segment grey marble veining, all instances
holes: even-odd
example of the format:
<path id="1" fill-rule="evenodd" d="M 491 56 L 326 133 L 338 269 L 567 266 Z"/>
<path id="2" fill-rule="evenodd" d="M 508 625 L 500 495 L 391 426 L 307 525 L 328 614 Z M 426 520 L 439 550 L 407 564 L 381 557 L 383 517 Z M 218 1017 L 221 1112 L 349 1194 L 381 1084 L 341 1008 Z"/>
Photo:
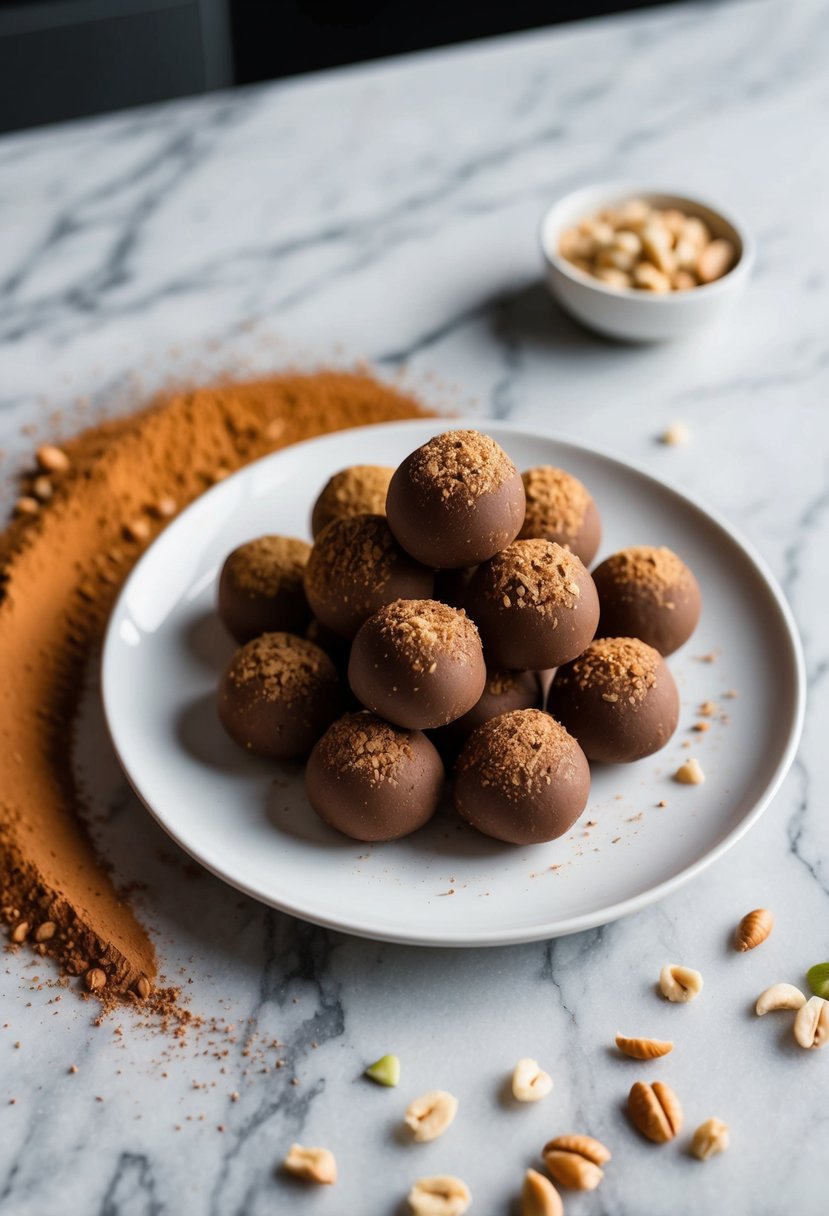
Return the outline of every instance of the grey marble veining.
<path id="1" fill-rule="evenodd" d="M 775 979 L 801 983 L 804 967 L 829 955 L 829 830 L 825 740 L 829 722 L 826 547 L 829 542 L 829 297 L 825 220 L 829 178 L 829 10 L 816 0 L 670 8 L 118 116 L 0 140 L 0 442 L 7 504 L 16 461 L 49 426 L 49 411 L 88 396 L 93 410 L 113 411 L 140 388 L 228 364 L 243 372 L 292 360 L 367 358 L 454 407 L 523 421 L 611 448 L 702 494 L 746 532 L 780 577 L 803 632 L 811 696 L 801 753 L 778 797 L 751 835 L 710 871 L 660 905 L 622 922 L 568 939 L 503 950 L 435 951 L 367 943 L 290 921 L 193 870 L 132 798 L 106 743 L 99 704 L 91 691 L 78 743 L 78 763 L 90 791 L 95 833 L 123 882 L 147 884 L 134 898 L 155 933 L 167 975 L 185 981 L 193 1011 L 227 1017 L 235 1033 L 193 1036 L 182 1049 L 119 1018 L 93 1027 L 91 1007 L 34 980 L 47 970 L 24 953 L 5 956 L 0 993 L 0 1212 L 11 1216 L 324 1213 L 391 1216 L 417 1175 L 451 1170 L 469 1181 L 479 1214 L 509 1212 L 524 1169 L 551 1133 L 587 1128 L 615 1151 L 599 1192 L 566 1197 L 567 1213 L 633 1216 L 710 1213 L 819 1216 L 829 1207 L 827 1053 L 802 1053 L 784 1024 L 752 1016 L 752 998 Z M 535 234 L 542 206 L 573 185 L 613 177 L 676 185 L 741 211 L 758 239 L 758 267 L 743 302 L 726 324 L 685 344 L 639 349 L 601 343 L 555 312 L 541 285 Z M 632 1070 L 606 1048 L 617 1028 L 673 1035 L 682 1044 L 665 1073 L 682 1097 L 689 1127 L 716 1112 L 733 1128 L 726 1156 L 700 1166 L 681 1145 L 654 1149 L 631 1134 L 621 1113 Z M 462 1114 L 446 1139 L 415 1150 L 395 1134 L 408 1099 L 435 1084 L 458 1094 Z M 310 1193 L 281 1181 L 273 1171 L 292 1138 L 335 1148 L 342 1176 L 334 1192 Z M 549 1101 L 518 1111 L 503 1100 L 503 1078 L 520 1055 L 537 1055 L 556 1080 Z M 700 967 L 706 979 L 703 1000 L 667 1014 L 652 992 L 661 964 L 674 959 Z M 758 904 L 774 908 L 778 928 L 761 951 L 735 960 L 728 939 L 736 918 Z M 387 1092 L 359 1080 L 363 1065 L 389 1049 L 403 1058 L 403 1085 Z M 693 430 L 688 448 L 664 449 L 654 436 L 678 417 Z"/>

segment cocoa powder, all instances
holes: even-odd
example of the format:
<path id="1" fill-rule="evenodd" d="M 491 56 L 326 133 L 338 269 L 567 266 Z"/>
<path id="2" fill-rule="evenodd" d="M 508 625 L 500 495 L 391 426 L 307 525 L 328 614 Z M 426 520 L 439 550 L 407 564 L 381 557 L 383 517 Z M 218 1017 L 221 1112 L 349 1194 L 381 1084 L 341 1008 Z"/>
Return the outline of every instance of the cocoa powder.
<path id="1" fill-rule="evenodd" d="M 313 375 L 292 375 L 183 392 L 159 399 L 138 413 L 96 426 L 56 449 L 40 449 L 37 468 L 23 484 L 23 496 L 36 504 L 31 511 L 19 512 L 0 538 L 0 757 L 0 917 L 9 926 L 11 942 L 51 956 L 71 975 L 94 973 L 91 989 L 107 999 L 164 1000 L 152 983 L 158 966 L 152 940 L 96 855 L 82 817 L 79 792 L 71 764 L 73 729 L 86 664 L 100 643 L 118 588 L 147 543 L 164 527 L 173 509 L 185 506 L 221 476 L 268 452 L 314 435 L 357 425 L 426 415 L 416 400 L 363 374 L 324 372 Z M 51 480 L 35 494 L 34 481 Z"/>

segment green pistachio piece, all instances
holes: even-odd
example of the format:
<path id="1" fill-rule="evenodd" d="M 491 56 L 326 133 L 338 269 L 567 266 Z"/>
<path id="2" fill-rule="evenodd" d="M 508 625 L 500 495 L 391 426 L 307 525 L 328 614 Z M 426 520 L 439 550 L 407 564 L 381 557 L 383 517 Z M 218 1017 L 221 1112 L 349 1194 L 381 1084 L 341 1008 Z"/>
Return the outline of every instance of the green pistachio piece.
<path id="1" fill-rule="evenodd" d="M 829 999 L 829 962 L 825 962 L 814 965 L 807 971 L 807 980 L 812 991 L 815 995 L 825 999 Z"/>
<path id="2" fill-rule="evenodd" d="M 378 1084 L 389 1087 L 394 1087 L 398 1085 L 400 1077 L 400 1060 L 396 1055 L 386 1054 L 365 1069 L 365 1075 Z"/>

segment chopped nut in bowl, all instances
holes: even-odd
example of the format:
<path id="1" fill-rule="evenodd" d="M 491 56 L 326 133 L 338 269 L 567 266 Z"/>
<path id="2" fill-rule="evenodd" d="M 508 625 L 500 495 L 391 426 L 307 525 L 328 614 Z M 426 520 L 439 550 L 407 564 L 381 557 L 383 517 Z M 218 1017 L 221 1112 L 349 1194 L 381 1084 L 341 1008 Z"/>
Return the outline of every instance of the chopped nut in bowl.
<path id="1" fill-rule="evenodd" d="M 550 291 L 565 310 L 586 325 L 607 336 L 628 341 L 658 341 L 684 336 L 713 321 L 732 303 L 749 274 L 754 255 L 752 239 L 742 224 L 704 203 L 682 195 L 642 190 L 621 183 L 583 188 L 566 196 L 545 213 L 540 232 Z"/>

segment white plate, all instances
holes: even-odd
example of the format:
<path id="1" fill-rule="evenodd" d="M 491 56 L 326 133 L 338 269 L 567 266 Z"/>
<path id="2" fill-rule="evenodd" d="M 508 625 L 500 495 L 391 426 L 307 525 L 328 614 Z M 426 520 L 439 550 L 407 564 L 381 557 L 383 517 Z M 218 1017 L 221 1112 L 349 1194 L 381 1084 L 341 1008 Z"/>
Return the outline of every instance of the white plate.
<path id="1" fill-rule="evenodd" d="M 109 624 L 103 660 L 103 698 L 112 738 L 130 781 L 155 818 L 188 853 L 228 883 L 269 904 L 319 924 L 378 939 L 445 946 L 501 944 L 548 938 L 603 924 L 665 896 L 720 856 L 748 830 L 769 802 L 793 759 L 802 723 L 805 683 L 799 642 L 789 610 L 761 560 L 713 513 L 644 472 L 600 452 L 495 422 L 484 424 L 522 469 L 542 462 L 562 466 L 586 482 L 597 500 L 605 526 L 602 555 L 629 544 L 667 544 L 690 562 L 702 587 L 705 605 L 700 627 L 688 645 L 670 660 L 684 701 L 680 729 L 663 753 L 633 765 L 595 769 L 589 807 L 570 835 L 546 845 L 518 848 L 499 844 L 456 822 L 448 806 L 423 830 L 401 841 L 367 847 L 323 826 L 305 801 L 301 767 L 279 767 L 244 754 L 223 734 L 213 708 L 216 677 L 233 650 L 212 608 L 217 571 L 229 549 L 265 531 L 307 536 L 311 505 L 325 479 L 343 466 L 369 461 L 392 466 L 442 427 L 438 421 L 417 421 L 370 427 L 322 437 L 265 458 L 214 487 L 171 523 L 139 562 L 123 589 Z M 714 700 L 728 716 L 704 734 L 690 733 L 699 702 Z M 698 757 L 708 780 L 701 786 L 680 786 L 670 776 L 689 754 Z"/>

